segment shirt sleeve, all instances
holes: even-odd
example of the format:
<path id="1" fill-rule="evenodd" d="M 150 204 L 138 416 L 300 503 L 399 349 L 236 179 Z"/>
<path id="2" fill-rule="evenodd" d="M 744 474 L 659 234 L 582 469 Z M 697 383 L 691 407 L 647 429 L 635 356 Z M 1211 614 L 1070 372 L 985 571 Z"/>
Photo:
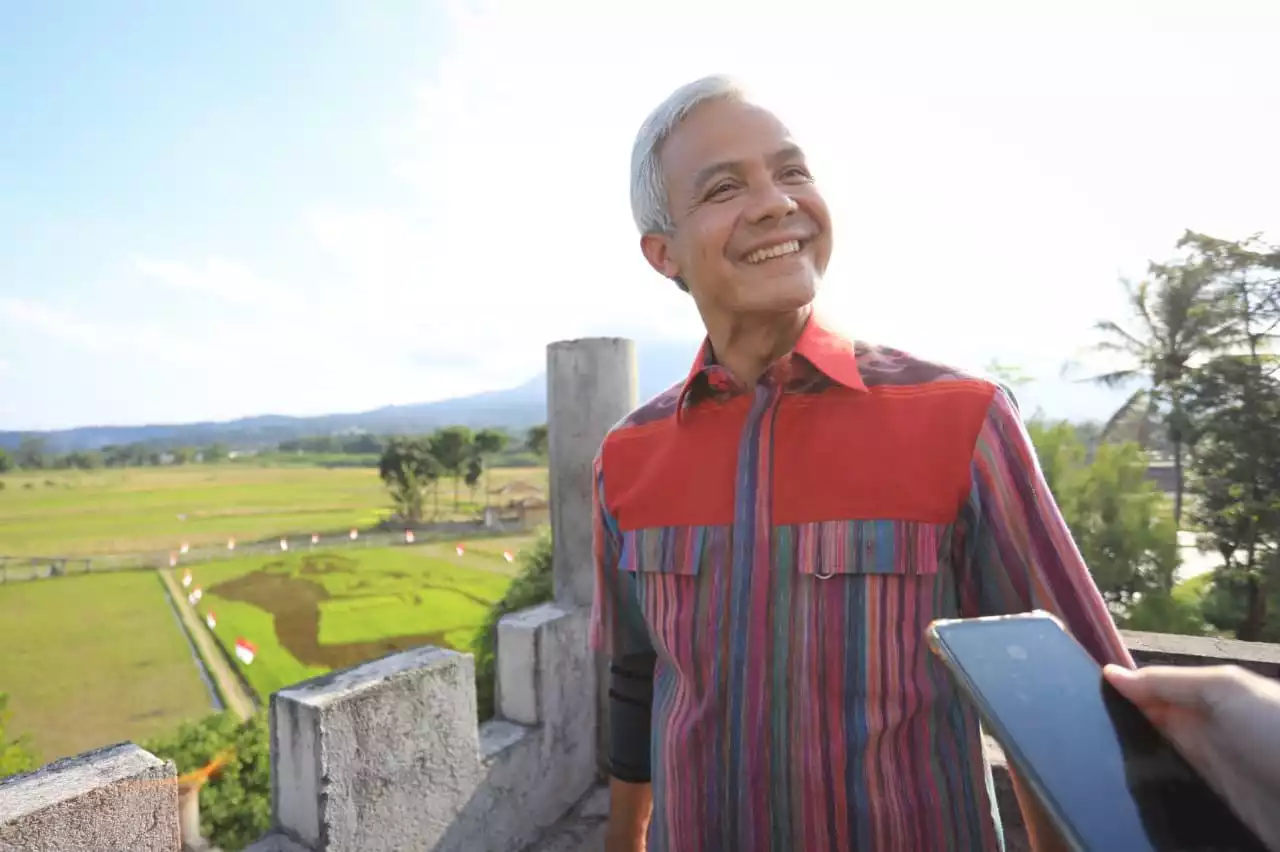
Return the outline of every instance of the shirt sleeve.
<path id="1" fill-rule="evenodd" d="M 1100 664 L 1114 663 L 1133 668 L 1133 661 L 1098 590 L 1047 485 L 1028 434 L 1007 390 L 997 388 L 977 437 L 971 461 L 970 493 L 960 515 L 963 534 L 962 575 L 959 579 L 961 616 L 968 617 L 1009 614 L 1039 609 L 1053 613 Z"/>
<path id="2" fill-rule="evenodd" d="M 590 636 L 592 648 L 609 655 L 609 771 L 612 776 L 629 783 L 648 783 L 651 777 L 651 719 L 654 673 L 656 658 L 638 601 L 634 577 L 620 568 L 621 535 L 616 522 L 606 505 L 601 460 L 597 457 L 594 468 L 595 486 L 593 493 L 593 539 L 595 583 Z"/>
<path id="3" fill-rule="evenodd" d="M 616 521 L 607 507 L 602 461 L 598 454 L 594 464 L 595 487 L 593 491 L 593 556 L 595 580 L 590 633 L 590 646 L 615 660 L 623 657 L 654 652 L 638 599 L 635 578 L 632 572 L 620 570 L 621 534 Z"/>

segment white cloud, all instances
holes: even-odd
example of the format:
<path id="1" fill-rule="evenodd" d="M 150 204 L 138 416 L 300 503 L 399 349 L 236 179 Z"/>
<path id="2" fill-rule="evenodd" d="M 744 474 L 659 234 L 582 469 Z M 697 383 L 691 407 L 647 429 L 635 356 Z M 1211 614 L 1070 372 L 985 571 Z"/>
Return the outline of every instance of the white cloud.
<path id="1" fill-rule="evenodd" d="M 299 301 L 290 291 L 264 279 L 239 263 L 219 257 L 211 257 L 195 263 L 177 262 L 139 256 L 133 259 L 134 270 L 147 280 L 175 292 L 212 299 L 239 307 L 287 310 Z"/>
<path id="2" fill-rule="evenodd" d="M 96 353 L 104 353 L 114 350 L 117 337 L 108 328 L 74 317 L 44 303 L 35 300 L 19 298 L 0 298 L 0 317 L 18 327 L 29 329 L 56 340 Z"/>
<path id="3" fill-rule="evenodd" d="M 30 299 L 0 298 L 0 318 L 18 327 L 35 331 L 44 336 L 95 355 L 135 354 L 168 360 L 198 363 L 208 361 L 212 353 L 183 335 L 181 329 L 167 329 L 146 324 L 132 324 L 115 321 L 92 321 L 49 303 Z"/>

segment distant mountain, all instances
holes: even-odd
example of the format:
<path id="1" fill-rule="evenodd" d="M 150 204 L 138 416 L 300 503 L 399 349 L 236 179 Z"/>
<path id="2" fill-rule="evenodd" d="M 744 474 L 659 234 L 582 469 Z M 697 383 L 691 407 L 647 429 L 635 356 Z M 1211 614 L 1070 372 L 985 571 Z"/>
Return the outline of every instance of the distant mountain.
<path id="1" fill-rule="evenodd" d="M 161 425 L 117 426 L 92 426 L 44 432 L 0 431 L 0 448 L 13 449 L 28 435 L 43 437 L 49 452 L 98 449 L 104 446 L 143 443 L 166 447 L 207 445 L 217 442 L 240 448 L 264 447 L 294 438 L 361 430 L 378 434 L 418 433 L 449 425 L 505 428 L 518 431 L 546 421 L 546 377 L 541 373 L 517 387 L 426 403 L 388 406 L 364 412 L 303 417 L 263 415 L 222 422 Z M 1124 400 L 1127 392 L 1108 390 L 1059 379 L 1053 366 L 1048 361 L 1043 365 L 1022 365 L 1036 380 L 1018 393 L 1022 409 L 1029 414 L 1039 408 L 1048 416 L 1077 420 L 1104 419 Z M 639 392 L 641 400 L 654 396 L 682 378 L 688 370 L 697 346 L 685 343 L 643 342 L 637 344 Z"/>

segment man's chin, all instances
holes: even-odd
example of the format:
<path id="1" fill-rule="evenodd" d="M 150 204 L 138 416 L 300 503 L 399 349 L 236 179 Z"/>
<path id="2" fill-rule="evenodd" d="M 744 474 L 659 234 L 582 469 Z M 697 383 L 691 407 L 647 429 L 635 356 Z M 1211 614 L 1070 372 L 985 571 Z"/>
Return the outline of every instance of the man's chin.
<path id="1" fill-rule="evenodd" d="M 787 282 L 783 287 L 775 281 L 771 287 L 763 288 L 753 295 L 751 310 L 768 313 L 785 313 L 800 310 L 810 305 L 817 296 L 817 280 L 808 280 L 804 281 Z"/>

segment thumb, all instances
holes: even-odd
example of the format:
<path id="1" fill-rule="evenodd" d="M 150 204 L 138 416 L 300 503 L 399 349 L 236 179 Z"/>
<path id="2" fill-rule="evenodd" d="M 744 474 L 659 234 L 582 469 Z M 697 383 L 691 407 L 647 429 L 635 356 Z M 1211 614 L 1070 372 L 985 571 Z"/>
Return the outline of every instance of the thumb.
<path id="1" fill-rule="evenodd" d="M 1104 677 L 1115 689 L 1132 702 L 1141 706 L 1157 702 L 1192 709 L 1210 710 L 1213 702 L 1213 695 L 1220 681 L 1220 673 L 1211 667 L 1190 667 L 1152 666 L 1136 670 L 1132 670 L 1109 664 L 1104 669 Z"/>

